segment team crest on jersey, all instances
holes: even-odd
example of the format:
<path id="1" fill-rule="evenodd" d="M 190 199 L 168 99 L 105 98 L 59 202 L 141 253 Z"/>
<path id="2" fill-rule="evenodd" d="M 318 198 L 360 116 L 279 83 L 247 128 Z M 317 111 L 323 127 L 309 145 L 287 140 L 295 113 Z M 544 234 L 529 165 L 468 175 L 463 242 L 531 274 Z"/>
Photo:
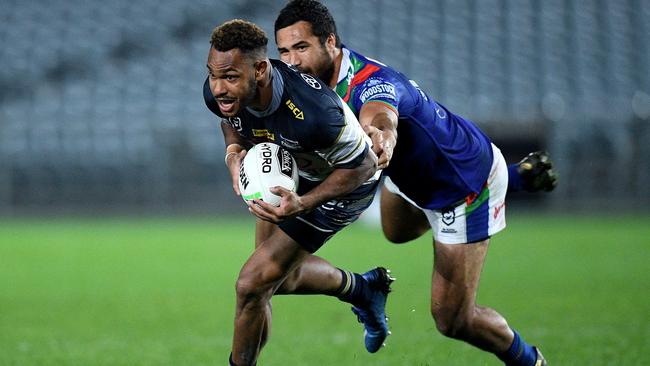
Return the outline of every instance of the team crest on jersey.
<path id="1" fill-rule="evenodd" d="M 455 209 L 452 209 L 448 211 L 442 213 L 442 222 L 446 225 L 448 226 L 454 223 L 455 221 Z"/>
<path id="2" fill-rule="evenodd" d="M 313 76 L 303 73 L 300 74 L 304 81 L 313 88 L 316 89 L 321 89 L 322 87 L 319 81 L 314 78 Z"/>
<path id="3" fill-rule="evenodd" d="M 239 117 L 230 117 L 223 120 L 229 125 L 234 128 L 239 132 L 243 131 L 242 130 L 242 125 L 241 118 Z"/>

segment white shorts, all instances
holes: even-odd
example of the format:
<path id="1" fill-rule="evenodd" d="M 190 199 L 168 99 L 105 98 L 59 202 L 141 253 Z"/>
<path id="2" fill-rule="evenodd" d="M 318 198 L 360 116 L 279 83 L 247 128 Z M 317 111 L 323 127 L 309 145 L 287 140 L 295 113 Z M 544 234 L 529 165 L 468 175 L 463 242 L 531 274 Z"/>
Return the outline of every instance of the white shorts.
<path id="1" fill-rule="evenodd" d="M 481 192 L 477 195 L 473 194 L 467 197 L 463 203 L 444 212 L 421 208 L 403 193 L 399 189 L 387 176 L 384 181 L 385 187 L 391 192 L 399 195 L 415 206 L 420 208 L 426 215 L 433 231 L 434 238 L 439 242 L 445 244 L 460 244 L 478 242 L 486 239 L 502 230 L 506 227 L 505 212 L 505 200 L 508 183 L 508 172 L 505 160 L 500 150 L 492 143 L 493 157 L 493 163 L 486 184 Z"/>

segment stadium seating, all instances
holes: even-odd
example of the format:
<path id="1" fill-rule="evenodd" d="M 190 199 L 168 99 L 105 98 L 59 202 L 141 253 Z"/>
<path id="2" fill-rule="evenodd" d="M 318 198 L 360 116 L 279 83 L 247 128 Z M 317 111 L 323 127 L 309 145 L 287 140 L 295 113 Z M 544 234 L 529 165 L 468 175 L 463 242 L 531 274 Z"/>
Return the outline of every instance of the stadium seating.
<path id="1" fill-rule="evenodd" d="M 62 2 L 4 0 L 0 20 L 0 60 L 0 167 L 12 187 L 0 207 L 45 204 L 52 202 L 140 202 L 144 205 L 183 199 L 163 193 L 193 177 L 205 187 L 223 186 L 222 140 L 218 121 L 204 107 L 201 95 L 209 33 L 216 24 L 234 17 L 245 17 L 259 24 L 270 34 L 270 55 L 277 56 L 273 42 L 273 22 L 282 2 L 270 5 L 256 0 L 243 1 L 117 0 L 109 2 L 73 0 Z M 343 43 L 402 70 L 441 103 L 489 128 L 500 125 L 503 135 L 544 130 L 548 145 L 560 153 L 560 168 L 573 169 L 592 149 L 595 140 L 609 147 L 615 164 L 630 164 L 642 154 L 647 160 L 648 149 L 629 150 L 647 130 L 647 117 L 634 114 L 631 99 L 639 93 L 650 94 L 649 30 L 650 5 L 643 1 L 599 2 L 527 1 L 436 1 L 326 1 L 335 16 Z M 581 122 L 598 127 L 614 125 L 621 129 L 614 134 L 581 135 Z M 601 172 L 589 171 L 574 176 L 579 182 Z M 575 193 L 562 182 L 559 198 Z M 629 177 L 631 186 L 642 187 L 639 177 Z M 579 155 L 560 143 L 576 143 Z M 211 170 L 207 179 L 200 169 Z M 180 157 L 191 163 L 177 164 Z"/>

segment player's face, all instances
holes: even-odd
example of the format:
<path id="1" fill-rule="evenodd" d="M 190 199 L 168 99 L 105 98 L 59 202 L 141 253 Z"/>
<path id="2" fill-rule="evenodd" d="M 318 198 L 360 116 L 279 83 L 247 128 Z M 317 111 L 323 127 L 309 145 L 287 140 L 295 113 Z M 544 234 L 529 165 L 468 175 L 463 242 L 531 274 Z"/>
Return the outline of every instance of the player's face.
<path id="1" fill-rule="evenodd" d="M 276 41 L 281 60 L 295 66 L 301 71 L 315 76 L 328 83 L 331 81 L 334 70 L 334 49 L 335 40 L 333 34 L 324 45 L 320 43 L 319 38 L 313 34 L 311 24 L 305 21 L 300 21 L 287 27 L 280 29 L 276 32 Z"/>
<path id="2" fill-rule="evenodd" d="M 230 117 L 234 116 L 243 108 L 251 104 L 256 97 L 257 93 L 255 74 L 255 65 L 251 60 L 243 55 L 239 49 L 234 49 L 224 52 L 218 51 L 211 46 L 208 58 L 207 64 L 210 88 L 216 100 L 222 114 L 226 117 Z"/>

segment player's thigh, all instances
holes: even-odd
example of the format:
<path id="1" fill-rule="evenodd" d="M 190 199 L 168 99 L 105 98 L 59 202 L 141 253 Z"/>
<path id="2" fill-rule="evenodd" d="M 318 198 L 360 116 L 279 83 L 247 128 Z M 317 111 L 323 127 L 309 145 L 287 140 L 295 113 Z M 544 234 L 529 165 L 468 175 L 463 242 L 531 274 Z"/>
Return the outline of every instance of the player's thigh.
<path id="1" fill-rule="evenodd" d="M 238 282 L 238 287 L 242 286 L 248 289 L 258 287 L 262 290 L 272 288 L 274 292 L 291 271 L 292 271 L 311 254 L 281 230 L 273 230 L 272 234 L 260 243 L 241 269 Z"/>
<path id="2" fill-rule="evenodd" d="M 432 279 L 431 297 L 432 301 L 432 311 L 436 311 L 437 308 L 462 310 L 464 308 L 468 309 L 475 304 L 476 294 L 482 269 L 489 243 L 489 238 L 479 242 L 466 244 L 443 244 L 437 241 L 434 242 L 434 265 Z"/>
<path id="3" fill-rule="evenodd" d="M 275 231 L 280 230 L 276 224 L 266 221 L 259 219 L 256 220 L 255 243 L 255 248 L 259 247 L 260 244 L 271 237 L 271 236 Z"/>
<path id="4" fill-rule="evenodd" d="M 390 191 L 384 186 L 382 186 L 380 205 L 382 229 L 386 238 L 392 242 L 401 243 L 415 239 L 428 231 L 430 227 L 426 215 L 417 207 L 413 205 L 397 194 Z"/>

